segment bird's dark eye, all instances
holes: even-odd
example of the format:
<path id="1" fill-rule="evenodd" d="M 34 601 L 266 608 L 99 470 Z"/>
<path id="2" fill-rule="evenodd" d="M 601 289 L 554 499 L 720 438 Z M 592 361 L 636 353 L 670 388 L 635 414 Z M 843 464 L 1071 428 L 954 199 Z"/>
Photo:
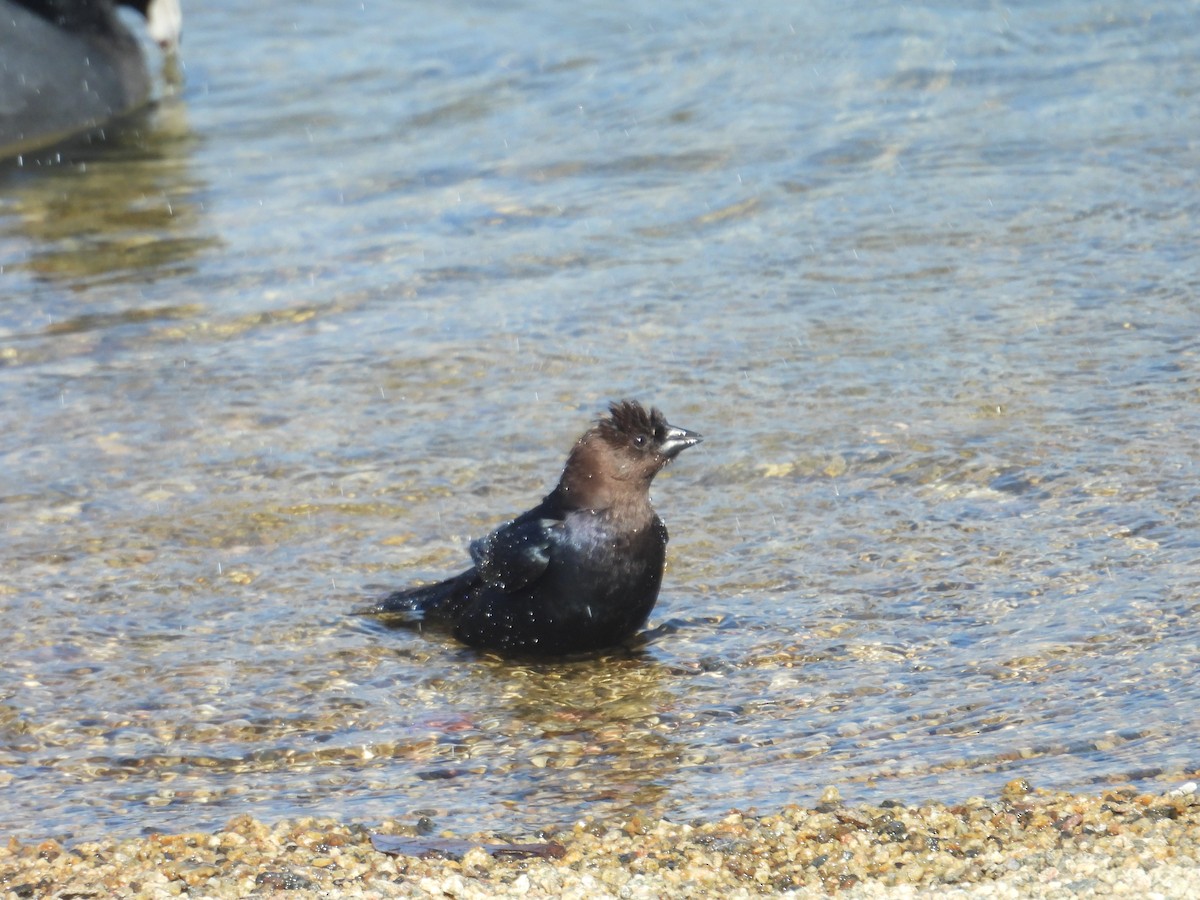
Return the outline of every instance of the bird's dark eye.
<path id="1" fill-rule="evenodd" d="M 643 434 L 637 434 L 633 439 L 634 446 L 640 448 L 645 446 L 647 442 L 647 437 Z"/>

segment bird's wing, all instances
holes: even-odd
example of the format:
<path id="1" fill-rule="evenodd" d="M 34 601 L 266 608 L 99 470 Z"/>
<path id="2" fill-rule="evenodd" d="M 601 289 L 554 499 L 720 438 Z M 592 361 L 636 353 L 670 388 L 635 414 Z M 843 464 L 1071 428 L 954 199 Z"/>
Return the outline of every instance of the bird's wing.
<path id="1" fill-rule="evenodd" d="M 564 526 L 560 519 L 523 516 L 498 528 L 486 537 L 473 541 L 470 546 L 470 552 L 480 576 L 484 582 L 509 593 L 522 589 L 535 581 L 545 572 L 550 560 L 550 551 L 555 538 L 555 530 Z"/>

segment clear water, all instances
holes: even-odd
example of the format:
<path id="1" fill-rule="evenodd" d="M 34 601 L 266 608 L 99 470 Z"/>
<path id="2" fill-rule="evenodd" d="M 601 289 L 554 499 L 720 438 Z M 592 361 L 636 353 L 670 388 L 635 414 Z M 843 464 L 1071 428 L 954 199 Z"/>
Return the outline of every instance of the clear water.
<path id="1" fill-rule="evenodd" d="M 610 4 L 588 11 L 552 3 L 248 6 L 218 1 L 187 9 L 183 90 L 106 142 L 0 170 L 0 606 L 6 623 L 0 689 L 0 834 L 74 837 L 213 826 L 243 811 L 268 820 L 313 813 L 369 822 L 431 814 L 441 828 L 518 831 L 637 812 L 683 818 L 812 801 L 830 784 L 851 799 L 952 800 L 995 792 L 1011 778 L 1077 791 L 1122 782 L 1156 790 L 1200 770 L 1199 273 L 1195 223 L 1200 212 L 1200 10 L 1195 2 L 881 5 Z M 673 625 L 642 652 L 529 667 L 480 656 L 437 638 L 389 631 L 347 612 L 381 591 L 457 570 L 468 542 L 551 488 L 571 442 L 610 398 L 641 397 L 707 437 L 656 482 L 656 501 L 673 534 L 664 589 L 651 624 Z"/>

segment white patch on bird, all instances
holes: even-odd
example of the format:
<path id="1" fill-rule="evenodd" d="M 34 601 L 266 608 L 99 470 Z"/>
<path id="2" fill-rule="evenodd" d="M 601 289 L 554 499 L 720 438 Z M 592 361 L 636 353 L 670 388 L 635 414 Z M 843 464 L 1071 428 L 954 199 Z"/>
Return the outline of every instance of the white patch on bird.
<path id="1" fill-rule="evenodd" d="M 586 605 L 585 607 L 587 614 L 588 617 L 592 619 L 593 615 L 590 605 Z"/>

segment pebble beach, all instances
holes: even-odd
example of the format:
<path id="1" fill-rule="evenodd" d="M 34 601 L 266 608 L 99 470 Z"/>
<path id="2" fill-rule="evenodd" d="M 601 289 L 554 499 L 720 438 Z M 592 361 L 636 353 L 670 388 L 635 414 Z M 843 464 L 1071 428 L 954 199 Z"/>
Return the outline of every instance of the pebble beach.
<path id="1" fill-rule="evenodd" d="M 158 834 L 64 846 L 56 841 L 0 844 L 0 896 L 6 898 L 177 897 L 233 898 L 250 896 L 307 897 L 749 897 L 758 895 L 868 897 L 1090 897 L 1094 896 L 1195 897 L 1200 889 L 1200 800 L 1193 782 L 1158 796 L 1119 788 L 1091 796 L 1039 791 L 1018 779 L 997 798 L 976 798 L 960 804 L 846 806 L 831 788 L 811 810 L 792 806 L 769 814 L 733 812 L 716 821 L 686 823 L 631 817 L 615 823 L 584 819 L 568 827 L 532 834 L 459 836 L 440 831 L 433 820 L 383 822 L 375 828 L 311 817 L 272 825 L 239 815 L 214 833 Z"/>

